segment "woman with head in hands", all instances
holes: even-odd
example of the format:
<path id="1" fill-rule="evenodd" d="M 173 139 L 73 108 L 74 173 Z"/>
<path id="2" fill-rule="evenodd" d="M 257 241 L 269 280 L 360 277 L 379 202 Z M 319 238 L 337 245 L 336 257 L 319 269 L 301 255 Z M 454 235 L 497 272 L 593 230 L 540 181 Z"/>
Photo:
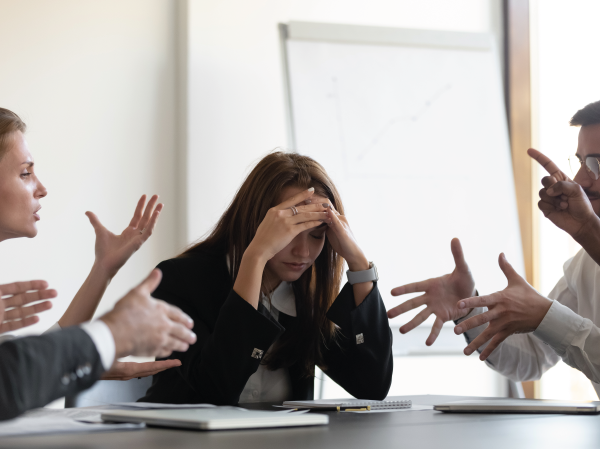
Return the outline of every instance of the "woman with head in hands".
<path id="1" fill-rule="evenodd" d="M 23 237 L 32 238 L 37 235 L 37 223 L 40 219 L 40 202 L 47 194 L 47 190 L 36 175 L 34 161 L 24 137 L 26 126 L 16 113 L 0 107 L 0 241 Z M 147 204 L 145 195 L 140 198 L 129 226 L 119 235 L 115 235 L 105 228 L 93 212 L 86 213 L 96 233 L 95 260 L 89 275 L 59 321 L 49 331 L 90 321 L 102 297 L 111 280 L 132 255 L 138 250 L 151 235 L 163 206 L 157 203 L 158 196 L 153 196 Z M 36 314 L 51 308 L 49 299 L 57 296 L 56 290 L 48 289 L 45 280 L 0 285 L 0 310 L 0 334 L 34 324 L 39 320 Z M 104 377 L 110 379 L 128 379 L 134 377 L 147 376 L 180 364 L 179 360 L 137 364 L 117 362 Z"/>
<path id="2" fill-rule="evenodd" d="M 153 296 L 178 306 L 194 320 L 197 342 L 184 354 L 174 353 L 171 357 L 182 360 L 182 367 L 155 375 L 153 384 L 142 401 L 158 402 L 232 404 L 264 401 L 313 400 L 315 364 L 356 398 L 384 399 L 389 389 L 393 366 L 391 350 L 392 340 L 384 305 L 378 290 L 376 271 L 357 243 L 349 227 L 338 192 L 325 170 L 314 159 L 294 153 L 274 152 L 262 159 L 246 179 L 209 236 L 177 257 L 158 264 L 164 276 Z M 340 292 L 344 259 L 349 266 L 349 281 Z"/>

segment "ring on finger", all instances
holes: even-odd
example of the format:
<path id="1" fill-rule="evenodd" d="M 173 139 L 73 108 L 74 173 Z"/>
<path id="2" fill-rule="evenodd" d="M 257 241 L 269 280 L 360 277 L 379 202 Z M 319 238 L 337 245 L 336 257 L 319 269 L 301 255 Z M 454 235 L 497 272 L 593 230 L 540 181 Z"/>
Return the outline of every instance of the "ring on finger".
<path id="1" fill-rule="evenodd" d="M 296 207 L 294 206 L 290 206 L 289 209 L 291 209 L 293 213 L 293 217 L 294 216 L 298 214 L 298 211 Z"/>
<path id="2" fill-rule="evenodd" d="M 142 235 L 145 229 L 146 228 L 143 229 L 139 231 L 140 235 Z"/>

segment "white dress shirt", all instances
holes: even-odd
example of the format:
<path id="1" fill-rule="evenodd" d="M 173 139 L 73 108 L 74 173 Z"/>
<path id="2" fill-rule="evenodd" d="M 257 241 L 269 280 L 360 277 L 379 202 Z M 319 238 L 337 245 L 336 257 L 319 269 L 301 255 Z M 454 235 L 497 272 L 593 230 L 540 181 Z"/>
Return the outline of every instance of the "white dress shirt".
<path id="1" fill-rule="evenodd" d="M 248 380 L 239 399 L 239 403 L 270 402 L 282 403 L 283 401 L 291 399 L 291 382 L 288 369 L 283 367 L 273 371 L 268 369 L 266 365 L 260 364 L 258 369 Z M 271 293 L 271 303 L 264 294 L 261 294 L 261 302 L 276 321 L 278 321 L 280 312 L 293 317 L 296 317 L 295 297 L 291 283 L 281 282 L 279 286 Z M 274 343 L 271 348 L 276 344 Z"/>
<path id="2" fill-rule="evenodd" d="M 566 364 L 581 371 L 591 380 L 596 391 L 600 396 L 600 359 L 600 329 L 596 324 L 600 325 L 600 266 L 582 249 L 563 265 L 564 275 L 550 293 L 548 297 L 554 301 L 538 328 L 532 333 L 511 335 L 493 351 L 486 362 L 490 367 L 514 381 L 536 380 L 562 359 Z M 469 343 L 484 330 L 486 324 L 465 333 Z M 468 318 L 485 311 L 485 308 L 476 308 L 467 316 L 456 323 L 460 323 Z M 478 349 L 484 350 L 487 343 Z"/>
<path id="3" fill-rule="evenodd" d="M 90 337 L 94 343 L 97 350 L 100 356 L 103 367 L 105 371 L 110 369 L 112 367 L 115 357 L 116 351 L 114 338 L 108 326 L 102 320 L 96 320 L 91 322 L 87 322 L 79 325 Z M 56 323 L 42 334 L 45 334 L 60 330 L 61 330 L 60 324 Z M 0 338 L 0 343 L 16 338 L 18 336 L 10 335 L 2 335 Z"/>

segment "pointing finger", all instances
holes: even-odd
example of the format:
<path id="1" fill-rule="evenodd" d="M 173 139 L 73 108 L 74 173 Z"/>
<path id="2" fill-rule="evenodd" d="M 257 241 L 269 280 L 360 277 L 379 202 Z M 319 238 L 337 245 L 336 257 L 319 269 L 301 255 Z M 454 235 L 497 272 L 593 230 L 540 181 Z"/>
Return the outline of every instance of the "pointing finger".
<path id="1" fill-rule="evenodd" d="M 530 147 L 527 152 L 529 156 L 538 162 L 549 174 L 554 176 L 557 180 L 561 181 L 565 180 L 569 180 L 569 177 L 561 171 L 557 165 L 549 158 L 545 155 L 537 150 Z"/>

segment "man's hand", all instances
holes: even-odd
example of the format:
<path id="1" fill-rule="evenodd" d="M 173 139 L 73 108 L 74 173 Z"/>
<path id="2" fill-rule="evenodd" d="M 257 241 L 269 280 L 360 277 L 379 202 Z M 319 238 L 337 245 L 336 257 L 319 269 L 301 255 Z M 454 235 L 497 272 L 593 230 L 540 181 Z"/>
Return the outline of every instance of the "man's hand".
<path id="1" fill-rule="evenodd" d="M 117 358 L 129 355 L 167 357 L 174 351 L 185 352 L 196 340 L 196 335 L 190 330 L 194 327 L 192 319 L 178 308 L 160 300 L 153 299 L 150 295 L 156 288 L 160 282 L 162 276 L 160 270 L 155 269 L 142 283 L 128 293 L 125 297 L 118 301 L 113 310 L 100 318 L 109 326 L 115 341 Z"/>
<path id="2" fill-rule="evenodd" d="M 47 289 L 48 283 L 42 280 L 34 280 L 32 281 L 9 283 L 11 284 L 0 285 L 0 334 L 29 326 L 38 322 L 39 318 L 36 314 L 50 309 L 53 304 L 49 301 L 41 301 L 57 297 L 57 292 L 53 289 Z"/>
<path id="3" fill-rule="evenodd" d="M 88 211 L 86 214 L 95 230 L 96 238 L 95 248 L 96 264 L 100 267 L 112 278 L 127 261 L 145 242 L 151 236 L 164 204 L 157 204 L 158 199 L 157 195 L 152 196 L 144 209 L 147 195 L 143 195 L 139 200 L 129 225 L 120 235 L 116 235 L 103 226 L 98 217 L 93 213 Z"/>
<path id="4" fill-rule="evenodd" d="M 545 155 L 534 149 L 529 149 L 528 154 L 545 168 L 550 175 L 542 179 L 543 188 L 539 192 L 540 200 L 537 205 L 547 219 L 553 222 L 556 226 L 565 231 L 578 241 L 584 239 L 586 234 L 596 233 L 600 226 L 600 221 L 594 212 L 590 202 L 582 187 L 577 183 L 571 180 Z"/>
<path id="5" fill-rule="evenodd" d="M 165 360 L 140 363 L 132 362 L 124 362 L 116 361 L 113 365 L 110 370 L 106 372 L 102 375 L 101 379 L 106 380 L 119 380 L 124 381 L 136 378 L 151 376 L 168 369 L 181 366 L 181 362 L 176 359 L 172 360 Z"/>
<path id="6" fill-rule="evenodd" d="M 527 152 L 529 156 L 540 164 L 548 173 L 556 181 L 572 181 L 565 173 L 561 171 L 557 165 L 549 158 L 545 155 L 536 149 L 530 148 Z"/>
<path id="7" fill-rule="evenodd" d="M 489 326 L 465 348 L 464 353 L 470 355 L 485 343 L 490 341 L 486 348 L 481 353 L 480 360 L 484 361 L 492 353 L 494 349 L 510 335 L 535 331 L 545 316 L 551 306 L 552 302 L 540 294 L 521 277 L 516 272 L 508 262 L 503 252 L 499 257 L 499 264 L 508 281 L 508 286 L 504 290 L 490 295 L 470 298 L 459 301 L 457 307 L 461 309 L 486 306 L 489 310 L 487 312 L 477 315 L 463 322 L 454 328 L 455 334 L 460 334 L 489 322 Z"/>
<path id="8" fill-rule="evenodd" d="M 425 294 L 407 301 L 387 312 L 389 319 L 424 305 L 428 306 L 408 323 L 400 328 L 400 332 L 404 334 L 410 331 L 422 323 L 433 313 L 436 317 L 432 330 L 425 344 L 429 346 L 435 342 L 442 328 L 444 322 L 461 318 L 469 313 L 469 308 L 457 308 L 457 301 L 477 294 L 474 288 L 475 284 L 469 268 L 465 260 L 460 241 L 455 237 L 451 242 L 451 249 L 455 263 L 455 268 L 453 272 L 440 277 L 431 279 L 394 288 L 391 292 L 393 296 L 397 296 L 417 292 L 425 292 Z"/>

